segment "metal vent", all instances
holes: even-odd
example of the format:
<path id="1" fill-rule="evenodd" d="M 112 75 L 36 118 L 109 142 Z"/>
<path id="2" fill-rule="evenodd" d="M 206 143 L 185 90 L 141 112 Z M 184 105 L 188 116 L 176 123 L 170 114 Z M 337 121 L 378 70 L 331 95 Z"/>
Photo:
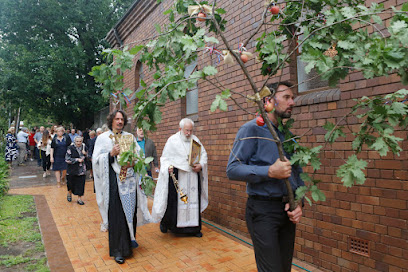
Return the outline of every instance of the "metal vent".
<path id="1" fill-rule="evenodd" d="M 370 241 L 362 239 L 353 237 L 349 237 L 349 251 L 360 255 L 370 257 L 369 242 Z"/>

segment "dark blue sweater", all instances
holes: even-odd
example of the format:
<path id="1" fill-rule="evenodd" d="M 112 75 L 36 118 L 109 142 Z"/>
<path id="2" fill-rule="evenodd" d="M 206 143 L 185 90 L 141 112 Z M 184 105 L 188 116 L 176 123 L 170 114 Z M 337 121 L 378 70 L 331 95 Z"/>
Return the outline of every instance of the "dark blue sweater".
<path id="1" fill-rule="evenodd" d="M 265 124 L 262 128 L 256 124 L 256 120 L 252 120 L 243 125 L 239 130 L 236 136 L 232 151 L 229 158 L 227 169 L 227 176 L 232 180 L 247 181 L 247 191 L 248 195 L 254 195 L 274 197 L 280 197 L 288 194 L 284 181 L 268 177 L 268 170 L 270 165 L 274 164 L 279 157 L 278 149 L 276 143 L 265 139 L 248 139 L 239 141 L 239 139 L 250 137 L 261 137 L 274 139 Z M 292 172 L 289 181 L 294 191 L 299 187 L 305 185 L 299 175 L 302 171 L 301 167 L 292 166 Z M 284 134 L 279 131 L 275 128 L 281 141 L 284 142 Z M 285 152 L 286 158 L 290 159 L 291 155 Z"/>

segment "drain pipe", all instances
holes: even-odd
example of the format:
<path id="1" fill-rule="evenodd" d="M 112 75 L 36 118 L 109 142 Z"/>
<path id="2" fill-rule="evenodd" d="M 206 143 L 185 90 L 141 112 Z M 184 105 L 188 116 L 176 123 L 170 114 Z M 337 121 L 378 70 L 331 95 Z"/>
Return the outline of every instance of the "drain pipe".
<path id="1" fill-rule="evenodd" d="M 117 30 L 116 25 L 113 29 L 115 37 L 120 46 L 120 48 L 118 49 L 123 50 L 123 42 L 119 35 L 118 31 Z M 119 100 L 119 109 L 122 110 L 122 102 L 121 104 Z"/>
<path id="2" fill-rule="evenodd" d="M 116 27 L 113 28 L 113 29 L 115 37 L 120 46 L 121 51 L 123 48 L 123 42 L 120 37 Z"/>
<path id="3" fill-rule="evenodd" d="M 235 238 L 253 247 L 254 246 L 250 243 L 244 240 L 229 232 L 214 225 L 210 223 L 203 220 L 201 220 L 202 222 L 215 228 Z M 307 269 L 296 264 L 292 263 L 292 265 L 293 265 L 304 270 L 308 272 L 312 272 L 311 271 Z"/>

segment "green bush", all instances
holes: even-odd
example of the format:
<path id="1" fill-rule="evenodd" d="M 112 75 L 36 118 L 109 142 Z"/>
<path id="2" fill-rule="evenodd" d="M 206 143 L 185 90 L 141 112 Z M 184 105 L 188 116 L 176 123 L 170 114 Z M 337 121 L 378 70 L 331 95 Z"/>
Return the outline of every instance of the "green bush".
<path id="1" fill-rule="evenodd" d="M 9 189 L 8 172 L 8 165 L 6 161 L 5 160 L 4 156 L 1 156 L 0 159 L 0 200 L 7 193 Z"/>

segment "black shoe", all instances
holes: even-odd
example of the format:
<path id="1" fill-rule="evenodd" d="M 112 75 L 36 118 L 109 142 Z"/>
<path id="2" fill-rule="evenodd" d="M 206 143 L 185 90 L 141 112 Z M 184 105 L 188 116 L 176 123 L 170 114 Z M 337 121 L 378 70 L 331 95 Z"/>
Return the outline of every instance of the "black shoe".
<path id="1" fill-rule="evenodd" d="M 85 203 L 81 200 L 77 200 L 77 203 L 80 205 L 84 205 Z"/>
<path id="2" fill-rule="evenodd" d="M 204 235 L 200 232 L 198 233 L 197 233 L 193 236 L 200 238 Z"/>
<path id="3" fill-rule="evenodd" d="M 137 248 L 139 246 L 137 242 L 133 240 L 131 242 L 131 247 L 133 248 Z"/>
<path id="4" fill-rule="evenodd" d="M 119 256 L 117 257 L 115 257 L 115 261 L 119 264 L 123 264 L 125 261 L 125 259 L 123 257 Z"/>
<path id="5" fill-rule="evenodd" d="M 70 202 L 72 201 L 72 195 L 68 194 L 67 197 L 67 201 Z"/>
<path id="6" fill-rule="evenodd" d="M 164 223 L 160 222 L 160 231 L 163 233 L 167 233 L 167 227 Z"/>

